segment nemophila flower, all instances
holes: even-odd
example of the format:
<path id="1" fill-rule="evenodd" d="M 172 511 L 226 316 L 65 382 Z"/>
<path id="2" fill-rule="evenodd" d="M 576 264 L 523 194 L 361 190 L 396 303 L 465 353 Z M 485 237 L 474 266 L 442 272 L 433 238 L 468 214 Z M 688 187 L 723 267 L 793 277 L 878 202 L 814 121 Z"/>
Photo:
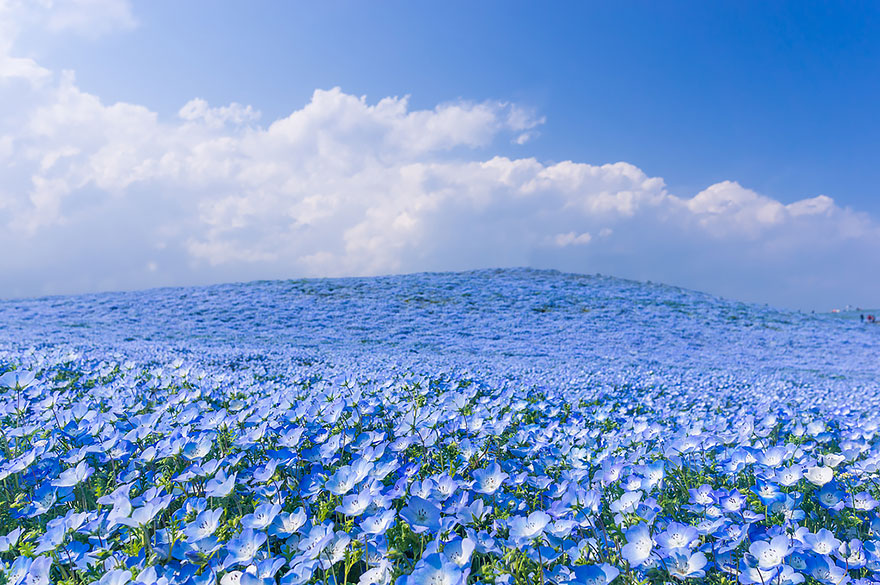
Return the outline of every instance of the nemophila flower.
<path id="1" fill-rule="evenodd" d="M 782 464 L 787 455 L 787 449 L 783 446 L 773 446 L 758 453 L 757 458 L 758 462 L 767 467 L 776 468 Z"/>
<path id="2" fill-rule="evenodd" d="M 267 504 L 258 505 L 252 514 L 248 514 L 241 518 L 241 525 L 246 528 L 250 528 L 256 530 L 264 530 L 270 525 L 281 510 L 280 504 Z"/>
<path id="3" fill-rule="evenodd" d="M 244 571 L 236 570 L 226 572 L 220 580 L 219 585 L 241 585 L 241 579 Z"/>
<path id="4" fill-rule="evenodd" d="M 280 581 L 281 585 L 301 585 L 308 582 L 312 577 L 314 572 L 318 566 L 318 560 L 307 560 L 293 564 L 290 570 L 282 576 Z"/>
<path id="5" fill-rule="evenodd" d="M 781 514 L 785 520 L 792 521 L 802 520 L 806 515 L 799 507 L 803 499 L 803 494 L 796 492 L 786 493 L 783 499 L 774 502 L 768 506 L 770 514 Z"/>
<path id="6" fill-rule="evenodd" d="M 48 585 L 50 582 L 50 572 L 53 561 L 49 556 L 42 555 L 35 558 L 32 562 L 28 559 L 26 573 L 19 581 L 11 580 L 12 585 L 16 585 L 20 583 L 23 585 Z"/>
<path id="7" fill-rule="evenodd" d="M 334 565 L 344 559 L 346 550 L 352 538 L 344 531 L 336 531 L 333 536 L 330 542 L 321 554 L 319 558 L 319 564 L 322 569 L 329 569 Z"/>
<path id="8" fill-rule="evenodd" d="M 221 469 L 214 478 L 208 481 L 206 485 L 205 496 L 210 497 L 223 498 L 229 495 L 233 490 L 235 485 L 237 474 L 233 473 L 227 476 L 224 470 Z"/>
<path id="9" fill-rule="evenodd" d="M 629 492 L 625 492 L 616 500 L 610 504 L 611 511 L 619 515 L 625 515 L 635 513 L 643 495 L 641 491 L 633 491 Z M 621 522 L 616 519 L 617 524 Z"/>
<path id="10" fill-rule="evenodd" d="M 81 571 L 88 571 L 90 567 L 96 565 L 99 561 L 95 555 L 101 551 L 93 551 L 91 545 L 73 540 L 64 544 L 64 548 L 60 549 L 61 554 L 57 558 L 56 562 L 60 565 L 69 566 Z"/>
<path id="11" fill-rule="evenodd" d="M 396 513 L 392 508 L 378 514 L 365 517 L 359 525 L 363 532 L 370 535 L 378 535 L 383 534 L 396 522 Z"/>
<path id="12" fill-rule="evenodd" d="M 845 456 L 839 453 L 824 453 L 821 457 L 823 464 L 831 468 L 835 468 L 846 459 Z"/>
<path id="13" fill-rule="evenodd" d="M 495 494 L 501 487 L 504 482 L 509 478 L 508 474 L 503 472 L 500 466 L 497 462 L 493 462 L 489 467 L 474 470 L 473 475 L 475 482 L 473 489 L 478 493 L 490 495 Z"/>
<path id="14" fill-rule="evenodd" d="M 213 535 L 209 535 L 200 539 L 192 541 L 187 541 L 189 547 L 184 553 L 187 559 L 200 564 L 205 564 L 211 556 L 223 547 L 223 543 L 220 542 L 217 537 Z"/>
<path id="15" fill-rule="evenodd" d="M 756 481 L 756 485 L 749 489 L 756 494 L 763 504 L 767 506 L 777 501 L 784 499 L 785 495 L 776 484 L 758 478 Z"/>
<path id="16" fill-rule="evenodd" d="M 478 498 L 469 504 L 461 508 L 456 515 L 460 523 L 464 525 L 472 525 L 480 523 L 492 510 L 492 506 L 487 506 L 483 500 Z"/>
<path id="17" fill-rule="evenodd" d="M 444 546 L 443 551 L 445 556 L 459 567 L 463 567 L 469 564 L 476 545 L 475 542 L 468 537 L 456 537 Z"/>
<path id="18" fill-rule="evenodd" d="M 643 478 L 638 475 L 634 473 L 628 476 L 620 481 L 620 485 L 625 491 L 630 492 L 634 492 L 643 488 Z M 646 485 L 645 488 L 647 492 L 648 486 Z"/>
<path id="19" fill-rule="evenodd" d="M 621 548 L 621 554 L 632 567 L 637 567 L 643 564 L 651 555 L 654 545 L 650 532 L 650 528 L 644 523 L 640 523 L 635 526 L 626 530 L 625 535 L 626 544 Z"/>
<path id="20" fill-rule="evenodd" d="M 336 511 L 349 516 L 358 516 L 364 513 L 372 503 L 373 499 L 368 489 L 363 489 L 356 494 L 352 494 L 344 496 L 341 504 L 335 508 Z"/>
<path id="21" fill-rule="evenodd" d="M 239 581 L 239 585 L 275 585 L 276 582 L 274 577 L 260 577 L 245 571 L 240 574 Z"/>
<path id="22" fill-rule="evenodd" d="M 255 573 L 258 578 L 265 579 L 273 579 L 278 572 L 286 565 L 286 561 L 284 557 L 276 557 L 278 556 L 264 559 L 257 563 Z"/>
<path id="23" fill-rule="evenodd" d="M 852 496 L 848 496 L 843 500 L 846 506 L 858 511 L 872 511 L 879 505 L 877 500 L 874 499 L 868 491 L 863 491 Z"/>
<path id="24" fill-rule="evenodd" d="M 786 558 L 786 564 L 796 571 L 801 572 L 807 571 L 809 567 L 809 559 L 812 555 L 805 551 L 801 552 L 794 552 Z"/>
<path id="25" fill-rule="evenodd" d="M 795 464 L 784 469 L 777 471 L 775 477 L 777 482 L 781 485 L 787 487 L 795 486 L 803 477 L 803 469 L 801 465 Z"/>
<path id="26" fill-rule="evenodd" d="M 809 533 L 803 537 L 804 544 L 811 550 L 817 554 L 823 556 L 831 554 L 839 548 L 842 542 L 836 538 L 833 532 L 825 528 L 820 528 L 815 534 Z"/>
<path id="27" fill-rule="evenodd" d="M 359 577 L 358 585 L 390 585 L 393 572 L 393 566 L 391 562 L 386 559 L 381 559 L 376 566 L 372 566 Z"/>
<path id="28" fill-rule="evenodd" d="M 608 485 L 618 480 L 625 465 L 624 461 L 617 459 L 612 460 L 607 460 L 603 462 L 601 473 L 601 480 L 603 484 Z"/>
<path id="29" fill-rule="evenodd" d="M 16 585 L 23 583 L 34 560 L 25 556 L 20 556 L 4 571 L 7 582 Z"/>
<path id="30" fill-rule="evenodd" d="M 12 389 L 25 389 L 33 383 L 35 379 L 35 373 L 31 371 L 16 370 L 7 372 L 0 376 L 0 387 L 4 387 Z"/>
<path id="31" fill-rule="evenodd" d="M 616 567 L 607 563 L 597 565 L 580 565 L 572 568 L 573 574 L 573 579 L 569 582 L 573 585 L 608 585 L 617 578 L 620 572 Z"/>
<path id="32" fill-rule="evenodd" d="M 754 556 L 757 561 L 759 569 L 771 569 L 780 565 L 784 562 L 785 557 L 792 552 L 789 536 L 784 535 L 774 537 L 769 541 L 757 541 L 752 543 L 749 548 L 749 553 Z"/>
<path id="33" fill-rule="evenodd" d="M 478 532 L 468 529 L 467 534 L 469 538 L 474 541 L 476 551 L 482 554 L 501 554 L 501 549 L 498 542 L 495 537 L 495 533 L 491 534 L 484 530 Z"/>
<path id="34" fill-rule="evenodd" d="M 815 437 L 819 435 L 824 431 L 826 427 L 826 423 L 824 421 L 820 421 L 816 420 L 809 423 L 806 428 L 808 434 Z"/>
<path id="35" fill-rule="evenodd" d="M 825 485 L 833 479 L 834 473 L 832 468 L 814 465 L 814 466 L 809 467 L 804 475 L 810 483 L 820 487 Z"/>
<path id="36" fill-rule="evenodd" d="M 147 525 L 163 510 L 169 505 L 172 496 L 168 495 L 163 497 L 154 499 L 145 503 L 141 506 L 132 510 L 129 517 L 118 518 L 117 522 L 123 524 L 134 527 Z"/>
<path id="37" fill-rule="evenodd" d="M 538 538 L 542 535 L 545 528 L 550 520 L 550 516 L 542 511 L 538 510 L 533 512 L 526 517 L 520 516 L 513 517 L 508 520 L 509 532 L 510 538 L 517 542 L 526 542 Z"/>
<path id="38" fill-rule="evenodd" d="M 665 565 L 670 575 L 679 579 L 695 579 L 704 577 L 706 573 L 704 569 L 708 561 L 706 557 L 703 553 L 698 551 L 691 554 L 686 551 L 681 552 L 673 552 L 665 561 Z"/>
<path id="39" fill-rule="evenodd" d="M 0 465 L 0 480 L 4 479 L 10 476 L 10 475 L 19 473 L 29 468 L 33 464 L 36 459 L 37 453 L 34 449 L 29 451 Z"/>
<path id="40" fill-rule="evenodd" d="M 213 437 L 208 434 L 201 434 L 197 440 L 190 441 L 185 444 L 180 453 L 189 460 L 197 460 L 203 458 L 210 452 L 213 442 Z"/>
<path id="41" fill-rule="evenodd" d="M 838 511 L 844 508 L 845 506 L 844 498 L 847 497 L 845 493 L 839 489 L 837 487 L 834 483 L 829 483 L 824 486 L 816 493 L 816 497 L 820 505 L 824 508 L 831 510 Z"/>
<path id="42" fill-rule="evenodd" d="M 397 470 L 398 463 L 395 459 L 391 458 L 381 459 L 375 462 L 374 468 L 370 471 L 370 476 L 376 480 L 381 481 L 393 471 Z"/>
<path id="43" fill-rule="evenodd" d="M 336 495 L 344 495 L 353 489 L 357 482 L 357 476 L 350 466 L 342 466 L 326 481 L 325 488 L 332 493 Z"/>
<path id="44" fill-rule="evenodd" d="M 23 529 L 20 527 L 9 532 L 5 535 L 0 537 L 0 553 L 4 553 L 10 551 L 17 543 Z"/>
<path id="45" fill-rule="evenodd" d="M 663 461 L 657 461 L 651 464 L 643 466 L 639 469 L 639 473 L 643 476 L 642 488 L 649 491 L 661 485 L 665 475 L 665 469 Z"/>
<path id="46" fill-rule="evenodd" d="M 435 553 L 426 556 L 419 560 L 411 574 L 397 581 L 397 585 L 463 585 L 466 581 L 468 571 L 464 571 L 454 563 L 450 562 L 442 553 Z"/>
<path id="47" fill-rule="evenodd" d="M 690 497 L 690 502 L 697 505 L 704 506 L 713 505 L 716 501 L 714 488 L 706 483 L 696 488 L 692 488 L 688 490 Z"/>
<path id="48" fill-rule="evenodd" d="M 569 519 L 564 519 L 562 520 L 558 520 L 547 525 L 545 532 L 555 538 L 561 539 L 569 537 L 579 524 L 575 520 Z"/>
<path id="49" fill-rule="evenodd" d="M 51 481 L 51 485 L 57 487 L 72 487 L 77 485 L 89 478 L 94 471 L 85 461 L 81 461 L 76 467 L 70 468 L 62 472 L 57 479 Z"/>
<path id="50" fill-rule="evenodd" d="M 258 482 L 266 482 L 270 480 L 274 474 L 278 464 L 278 460 L 273 458 L 263 466 L 254 471 L 253 476 L 254 480 Z"/>
<path id="51" fill-rule="evenodd" d="M 132 578 L 132 574 L 129 570 L 117 569 L 106 572 L 97 582 L 97 585 L 125 585 L 130 582 Z"/>
<path id="52" fill-rule="evenodd" d="M 820 557 L 814 557 L 810 559 L 808 568 L 810 576 L 823 583 L 831 585 L 846 585 L 851 579 L 845 567 L 838 566 L 831 558 L 825 556 Z"/>
<path id="53" fill-rule="evenodd" d="M 738 582 L 744 585 L 765 585 L 775 583 L 774 581 L 781 572 L 782 568 L 781 566 L 774 567 L 770 569 L 760 569 L 755 562 L 749 563 L 746 558 L 740 559 Z"/>
<path id="54" fill-rule="evenodd" d="M 654 539 L 657 545 L 669 554 L 680 549 L 687 549 L 698 539 L 699 533 L 695 527 L 676 522 L 672 522 L 667 526 L 666 530 L 655 535 Z"/>
<path id="55" fill-rule="evenodd" d="M 226 548 L 228 555 L 224 561 L 223 566 L 225 569 L 239 564 L 247 564 L 251 562 L 259 549 L 267 541 L 267 534 L 247 528 L 240 532 L 237 536 L 226 543 Z"/>
<path id="56" fill-rule="evenodd" d="M 447 473 L 444 473 L 436 478 L 435 485 L 435 493 L 441 500 L 445 500 L 452 496 L 461 484 Z"/>
<path id="57" fill-rule="evenodd" d="M 400 511 L 400 515 L 410 526 L 413 531 L 418 534 L 429 530 L 434 531 L 439 530 L 441 513 L 439 507 L 427 500 L 416 496 L 412 496 L 405 507 Z"/>
<path id="58" fill-rule="evenodd" d="M 796 585 L 805 581 L 805 576 L 788 565 L 784 565 L 780 567 L 775 580 L 779 585 Z"/>
<path id="59" fill-rule="evenodd" d="M 428 499 L 432 497 L 434 490 L 434 482 L 429 478 L 423 481 L 415 480 L 409 487 L 409 491 L 410 495 L 417 496 L 421 498 Z"/>
<path id="60" fill-rule="evenodd" d="M 740 513 L 746 502 L 746 497 L 736 489 L 729 492 L 719 492 L 718 502 L 724 514 L 735 514 Z"/>
<path id="61" fill-rule="evenodd" d="M 184 534 L 189 542 L 195 542 L 213 534 L 219 526 L 219 521 L 225 509 L 222 508 L 211 510 L 206 510 L 200 513 L 192 522 L 188 523 L 184 530 Z"/>
<path id="62" fill-rule="evenodd" d="M 845 565 L 849 569 L 857 569 L 863 567 L 867 564 L 867 559 L 862 541 L 858 539 L 853 539 L 849 541 L 841 543 L 837 548 L 836 555 Z"/>
<path id="63" fill-rule="evenodd" d="M 331 521 L 331 523 L 312 526 L 308 533 L 300 540 L 297 546 L 300 551 L 309 559 L 318 559 L 319 556 L 332 541 L 334 537 L 334 525 Z"/>
<path id="64" fill-rule="evenodd" d="M 34 550 L 35 554 L 40 554 L 53 551 L 63 543 L 66 537 L 68 530 L 67 524 L 63 518 L 56 518 L 48 523 L 46 529 L 40 537 L 38 543 L 38 547 Z"/>

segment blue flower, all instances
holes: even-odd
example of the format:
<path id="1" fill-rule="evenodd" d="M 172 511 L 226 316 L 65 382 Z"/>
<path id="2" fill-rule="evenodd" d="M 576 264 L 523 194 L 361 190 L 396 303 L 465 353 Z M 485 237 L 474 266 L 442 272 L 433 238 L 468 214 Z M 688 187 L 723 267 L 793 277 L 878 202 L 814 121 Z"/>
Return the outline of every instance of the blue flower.
<path id="1" fill-rule="evenodd" d="M 252 514 L 248 514 L 241 518 L 241 523 L 243 527 L 258 530 L 264 530 L 270 526 L 282 508 L 279 504 L 269 504 L 267 503 L 257 506 Z"/>
<path id="2" fill-rule="evenodd" d="M 772 569 L 781 565 L 784 561 L 786 556 L 792 552 L 789 537 L 785 535 L 774 536 L 770 541 L 757 541 L 752 543 L 749 548 L 749 553 L 757 559 L 758 567 L 764 570 Z"/>
<path id="3" fill-rule="evenodd" d="M 308 559 L 317 559 L 334 538 L 333 523 L 328 524 L 316 525 L 311 528 L 307 535 L 300 540 L 298 544 L 298 548 Z"/>
<path id="4" fill-rule="evenodd" d="M 637 567 L 643 564 L 651 555 L 654 546 L 649 527 L 644 523 L 640 523 L 625 532 L 625 537 L 626 543 L 621 550 L 621 554 L 633 568 Z"/>
<path id="5" fill-rule="evenodd" d="M 581 565 L 573 567 L 574 579 L 569 582 L 573 585 L 607 585 L 616 579 L 620 572 L 616 567 L 607 563 L 597 565 Z"/>
<path id="6" fill-rule="evenodd" d="M 433 553 L 422 558 L 416 565 L 412 573 L 398 581 L 398 585 L 421 585 L 425 584 L 448 585 L 464 585 L 468 574 L 454 563 L 449 561 L 442 553 Z"/>
<path id="7" fill-rule="evenodd" d="M 497 462 L 494 462 L 486 468 L 474 470 L 473 475 L 475 481 L 474 490 L 479 493 L 490 495 L 495 494 L 509 477 L 509 474 L 503 472 Z"/>
<path id="8" fill-rule="evenodd" d="M 5 535 L 0 538 L 0 553 L 4 553 L 10 551 L 16 544 L 22 532 L 22 528 L 20 527 L 11 531 Z"/>
<path id="9" fill-rule="evenodd" d="M 396 513 L 393 508 L 374 515 L 366 517 L 360 522 L 359 526 L 364 533 L 370 535 L 378 535 L 383 534 L 396 522 Z"/>
<path id="10" fill-rule="evenodd" d="M 421 533 L 427 531 L 436 531 L 440 529 L 440 521 L 441 515 L 439 507 L 427 500 L 416 496 L 412 496 L 405 507 L 400 512 L 400 516 L 405 519 L 414 533 Z"/>
<path id="11" fill-rule="evenodd" d="M 685 552 L 698 538 L 699 534 L 696 528 L 681 523 L 673 522 L 667 526 L 666 530 L 655 535 L 654 539 L 657 545 L 664 549 L 669 554 L 676 552 Z"/>
<path id="12" fill-rule="evenodd" d="M 471 558 L 476 546 L 473 540 L 468 537 L 461 538 L 457 537 L 447 543 L 443 550 L 444 555 L 451 561 L 461 568 L 469 565 Z"/>
<path id="13" fill-rule="evenodd" d="M 698 551 L 693 553 L 685 552 L 673 552 L 665 561 L 665 565 L 670 575 L 679 579 L 695 579 L 704 577 L 706 573 L 704 569 L 708 562 L 706 556 L 701 552 Z"/>
<path id="14" fill-rule="evenodd" d="M 220 508 L 213 510 L 206 510 L 200 513 L 193 521 L 188 524 L 184 530 L 188 542 L 195 542 L 213 534 L 219 526 L 220 518 L 225 510 Z"/>
<path id="15" fill-rule="evenodd" d="M 121 569 L 118 569 L 109 571 L 103 575 L 101 579 L 97 581 L 97 585 L 125 585 L 131 581 L 132 575 L 130 571 Z"/>
<path id="16" fill-rule="evenodd" d="M 58 478 L 52 481 L 50 485 L 57 487 L 72 487 L 77 485 L 89 478 L 95 470 L 82 460 L 76 467 L 68 469 L 61 473 Z"/>
<path id="17" fill-rule="evenodd" d="M 223 498 L 229 495 L 234 489 L 237 473 L 232 473 L 231 475 L 227 476 L 224 470 L 220 470 L 216 476 L 207 482 L 205 493 L 206 497 L 212 497 Z"/>
<path id="18" fill-rule="evenodd" d="M 226 543 L 226 548 L 228 555 L 223 564 L 224 568 L 228 568 L 235 565 L 242 564 L 249 564 L 254 558 L 257 552 L 267 539 L 267 534 L 247 528 L 241 531 L 238 536 Z"/>
<path id="19" fill-rule="evenodd" d="M 530 513 L 528 517 L 517 516 L 513 517 L 508 520 L 510 538 L 519 543 L 524 543 L 540 537 L 543 533 L 544 529 L 550 520 L 550 516 L 541 510 Z"/>
<path id="20" fill-rule="evenodd" d="M 305 524 L 307 517 L 304 508 L 299 507 L 292 513 L 286 513 L 282 512 L 277 515 L 268 530 L 269 534 L 281 537 L 286 537 L 295 533 L 299 528 Z"/>

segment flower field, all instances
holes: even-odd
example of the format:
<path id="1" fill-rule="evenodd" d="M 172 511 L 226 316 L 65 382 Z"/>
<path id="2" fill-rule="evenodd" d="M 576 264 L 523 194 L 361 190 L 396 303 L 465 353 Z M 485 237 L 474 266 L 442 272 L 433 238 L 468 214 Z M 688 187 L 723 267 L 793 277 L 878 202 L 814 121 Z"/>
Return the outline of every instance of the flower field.
<path id="1" fill-rule="evenodd" d="M 374 278 L 263 282 L 0 302 L 0 584 L 144 584 L 535 584 L 738 583 L 762 585 L 880 583 L 880 382 L 880 329 L 837 316 L 808 314 L 734 302 L 668 286 L 545 271 L 503 270 Z"/>

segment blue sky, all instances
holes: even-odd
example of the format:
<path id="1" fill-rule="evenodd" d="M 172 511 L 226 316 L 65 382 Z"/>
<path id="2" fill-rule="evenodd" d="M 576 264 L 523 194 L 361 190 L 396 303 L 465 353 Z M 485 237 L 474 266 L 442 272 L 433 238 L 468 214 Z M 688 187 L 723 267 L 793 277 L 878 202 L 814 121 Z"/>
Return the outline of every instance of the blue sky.
<path id="1" fill-rule="evenodd" d="M 344 275 L 527 264 L 664 281 L 740 298 L 808 309 L 843 304 L 877 305 L 876 268 L 880 133 L 880 36 L 880 9 L 873 3 L 583 3 L 479 2 L 290 3 L 58 1 L 47 11 L 6 0 L 0 10 L 12 40 L 4 53 L 45 71 L 26 88 L 9 73 L 0 88 L 29 125 L 8 124 L 10 184 L 28 197 L 5 207 L 29 238 L 50 230 L 56 240 L 20 264 L 0 266 L 20 276 L 0 296 L 292 276 Z M 370 131 L 306 124 L 315 135 L 376 156 L 342 164 L 317 141 L 298 145 L 297 156 L 319 156 L 312 164 L 253 181 L 258 158 L 288 165 L 290 153 L 253 138 L 296 112 L 323 112 L 323 108 L 370 120 Z M 150 210 L 156 230 L 123 234 L 128 255 L 107 253 L 98 240 L 68 253 L 64 266 L 88 256 L 92 262 L 58 280 L 39 275 L 60 259 L 59 245 L 85 231 L 116 239 L 117 222 L 137 211 Z M 203 190 L 220 188 L 192 180 L 193 155 L 224 139 L 236 141 L 221 161 L 230 190 L 225 198 L 206 199 Z M 63 129 L 72 116 L 47 120 L 45 112 L 90 100 L 83 128 L 114 127 L 81 145 L 83 129 Z M 108 149 L 157 164 L 126 179 L 100 168 Z M 372 105 L 394 97 L 404 108 L 379 131 Z M 491 178 L 467 175 L 467 168 L 499 158 L 510 164 Z M 341 199 L 360 189 L 378 194 L 356 213 Z M 434 174 L 406 187 L 387 177 L 429 168 Z M 502 235 L 509 229 L 530 229 L 530 245 L 514 245 Z M 395 220 L 406 237 L 389 241 L 381 222 Z M 399 145 L 400 124 L 410 127 L 417 118 L 425 123 Z M 523 205 L 517 196 L 539 189 L 543 203 Z M 439 198 L 452 189 L 472 194 L 466 202 Z M 335 89 L 341 99 L 316 102 L 316 91 Z M 155 165 L 171 159 L 182 161 L 172 175 Z M 200 105 L 183 118 L 182 108 L 198 97 Z M 624 163 L 636 170 L 601 169 L 608 163 Z M 428 147 L 416 145 L 419 136 L 434 136 Z M 178 192 L 174 202 L 150 194 Z M 345 235 L 333 243 L 327 239 L 328 229 Z M 192 221 L 174 226 L 170 219 L 188 215 Z M 123 113 L 112 111 L 117 102 L 132 106 Z M 539 166 L 527 169 L 517 162 L 534 159 Z M 582 165 L 574 175 L 559 163 Z M 462 234 L 481 252 L 471 254 Z M 377 193 L 399 193 L 392 202 Z M 615 205 L 600 203 L 611 192 Z"/>
<path id="2" fill-rule="evenodd" d="M 821 193 L 866 210 L 879 213 L 880 151 L 880 10 L 876 3 L 641 2 L 597 3 L 477 2 L 422 3 L 406 2 L 241 3 L 155 1 L 136 5 L 137 30 L 95 42 L 72 42 L 61 38 L 46 51 L 46 62 L 54 69 L 75 69 L 81 87 L 111 101 L 140 102 L 169 117 L 194 95 L 216 104 L 235 102 L 255 105 L 270 119 L 281 117 L 308 101 L 314 89 L 339 86 L 348 93 L 373 98 L 410 94 L 413 108 L 430 108 L 442 101 L 500 99 L 532 106 L 548 118 L 539 138 L 530 145 L 529 154 L 548 160 L 583 160 L 595 163 L 630 161 L 651 174 L 663 176 L 672 192 L 686 193 L 727 178 L 786 202 Z"/>

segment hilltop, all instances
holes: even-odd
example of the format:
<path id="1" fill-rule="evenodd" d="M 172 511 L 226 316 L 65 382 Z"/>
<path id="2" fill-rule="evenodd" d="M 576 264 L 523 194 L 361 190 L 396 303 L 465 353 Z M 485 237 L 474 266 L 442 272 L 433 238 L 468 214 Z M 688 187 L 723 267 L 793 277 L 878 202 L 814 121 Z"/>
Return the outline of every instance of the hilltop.
<path id="1" fill-rule="evenodd" d="M 91 352 L 108 360 L 110 356 L 224 361 L 258 360 L 278 366 L 369 376 L 393 368 L 420 372 L 457 370 L 533 384 L 596 384 L 611 388 L 636 385 L 708 388 L 739 386 L 785 395 L 787 387 L 816 387 L 819 404 L 829 391 L 847 392 L 874 387 L 880 338 L 872 328 L 837 318 L 737 302 L 671 286 L 608 277 L 526 269 L 511 269 L 362 278 L 287 280 L 0 301 L 0 346 L 11 352 L 30 347 L 46 350 Z"/>

